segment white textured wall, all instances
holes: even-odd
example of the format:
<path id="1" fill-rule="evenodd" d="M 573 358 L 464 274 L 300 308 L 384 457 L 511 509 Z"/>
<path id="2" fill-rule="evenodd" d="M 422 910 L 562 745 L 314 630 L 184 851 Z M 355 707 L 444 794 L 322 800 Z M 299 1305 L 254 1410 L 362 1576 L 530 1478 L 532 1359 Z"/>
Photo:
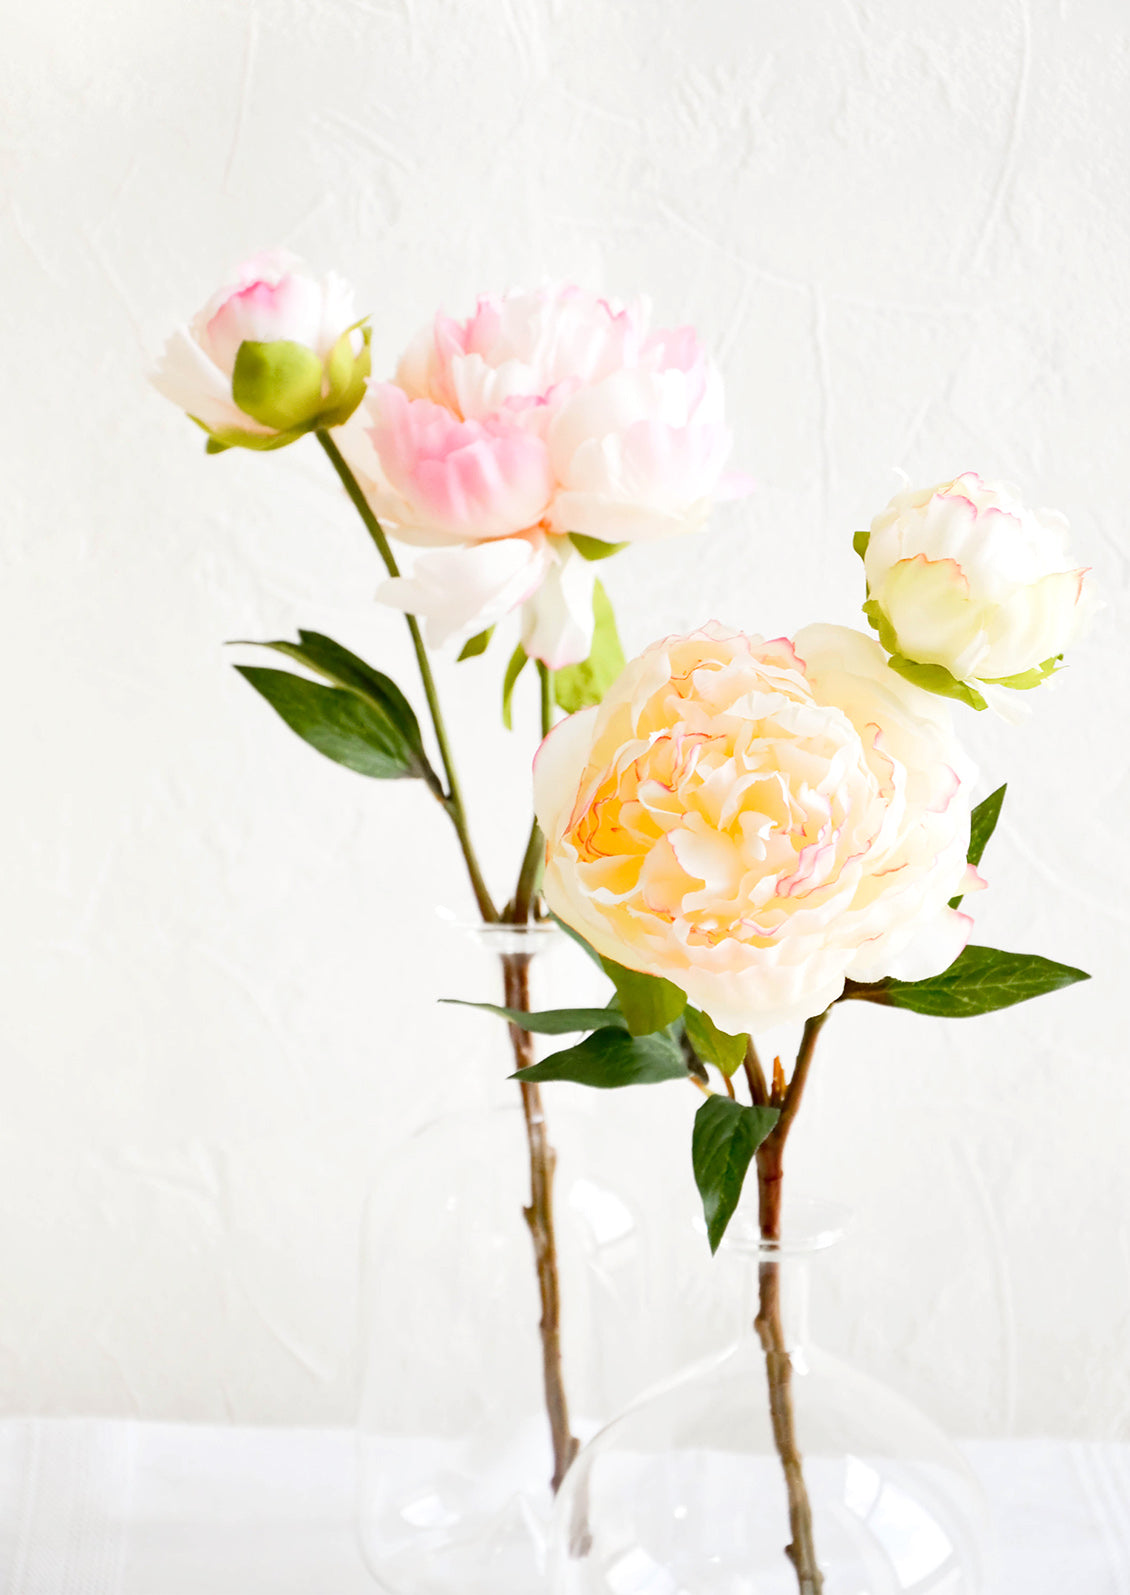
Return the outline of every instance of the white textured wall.
<path id="1" fill-rule="evenodd" d="M 979 907 L 978 938 L 1089 966 L 1095 981 L 1026 1009 L 952 1025 L 866 1010 L 839 1013 L 826 1035 L 821 1090 L 792 1156 L 796 1182 L 858 1205 L 865 1237 L 837 1278 L 846 1315 L 830 1333 L 963 1430 L 1130 1433 L 1130 1079 L 1124 1013 L 1127 960 L 1126 544 L 1128 51 L 1130 16 L 1117 0 L 707 0 L 260 0 L 3 0 L 0 192 L 4 897 L 0 945 L 0 1406 L 10 1409 L 324 1422 L 351 1412 L 357 1211 L 370 1170 L 438 1100 L 446 1062 L 478 1022 L 430 1007 L 435 994 L 475 988 L 471 955 L 435 932 L 434 903 L 466 908 L 452 847 L 415 788 L 368 784 L 302 749 L 232 673 L 222 642 L 324 628 L 411 682 L 400 621 L 375 609 L 372 554 L 313 446 L 205 460 L 197 434 L 142 379 L 159 343 L 245 253 L 279 242 L 352 278 L 373 318 L 378 371 L 439 304 L 461 312 L 480 290 L 564 275 L 623 296 L 650 291 L 662 321 L 693 320 L 724 362 L 741 465 L 761 486 L 699 539 L 621 558 L 607 571 L 629 647 L 712 616 L 773 634 L 815 618 L 853 620 L 861 580 L 848 537 L 890 496 L 895 466 L 924 482 L 974 467 L 1067 512 L 1109 604 L 1092 641 L 1022 729 L 965 716 L 986 784 L 1013 783 Z M 492 661 L 443 673 L 484 853 L 500 890 L 518 852 L 527 743 L 498 731 Z M 694 1104 L 657 1095 L 643 1112 L 688 1120 Z"/>

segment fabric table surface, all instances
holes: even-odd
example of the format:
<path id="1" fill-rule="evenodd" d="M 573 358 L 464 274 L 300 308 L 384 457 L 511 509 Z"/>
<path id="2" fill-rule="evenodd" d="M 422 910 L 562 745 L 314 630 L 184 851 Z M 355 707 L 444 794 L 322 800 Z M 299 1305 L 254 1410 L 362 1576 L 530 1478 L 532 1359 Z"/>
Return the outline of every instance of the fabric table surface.
<path id="1" fill-rule="evenodd" d="M 356 1546 L 353 1525 L 353 1436 L 346 1430 L 211 1427 L 109 1420 L 28 1418 L 0 1422 L 0 1592 L 4 1595 L 375 1595 Z M 987 1488 L 1001 1542 L 996 1595 L 1130 1595 L 1130 1444 L 1043 1440 L 973 1441 L 964 1448 Z"/>

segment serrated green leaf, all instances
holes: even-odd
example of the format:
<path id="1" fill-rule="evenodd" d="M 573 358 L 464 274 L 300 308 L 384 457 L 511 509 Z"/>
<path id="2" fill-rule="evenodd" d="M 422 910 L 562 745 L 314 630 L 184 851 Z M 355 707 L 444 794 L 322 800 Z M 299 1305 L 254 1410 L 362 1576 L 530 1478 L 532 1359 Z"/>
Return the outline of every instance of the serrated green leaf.
<path id="1" fill-rule="evenodd" d="M 484 1002 L 474 1002 L 457 999 L 439 999 L 446 1004 L 465 1006 L 483 1011 L 504 1019 L 522 1030 L 538 1034 L 555 1035 L 587 1032 L 607 1028 L 626 1030 L 626 1022 L 621 1012 L 607 1008 L 554 1009 L 531 1013 Z"/>
<path id="2" fill-rule="evenodd" d="M 570 714 L 601 702 L 608 689 L 624 670 L 625 659 L 618 635 L 612 605 L 601 583 L 595 582 L 593 595 L 594 633 L 590 654 L 585 661 L 556 671 L 553 676 L 553 688 L 557 704 L 565 712 Z"/>
<path id="3" fill-rule="evenodd" d="M 470 638 L 464 645 L 457 656 L 457 662 L 480 656 L 486 652 L 495 628 L 492 626 Z"/>
<path id="4" fill-rule="evenodd" d="M 852 539 L 854 551 L 861 559 L 865 559 L 871 536 L 870 530 L 861 530 L 855 532 Z"/>
<path id="5" fill-rule="evenodd" d="M 282 431 L 298 426 L 314 417 L 322 407 L 323 364 L 308 346 L 287 340 L 262 341 L 246 340 L 238 348 L 232 376 L 232 397 L 239 408 L 261 424 Z"/>
<path id="6" fill-rule="evenodd" d="M 611 543 L 578 533 L 568 533 L 569 540 L 585 560 L 596 563 L 615 554 L 628 546 L 627 542 Z"/>
<path id="7" fill-rule="evenodd" d="M 512 730 L 512 697 L 515 686 L 528 661 L 528 656 L 520 643 L 512 655 L 505 672 L 502 696 L 502 718 L 506 730 Z"/>
<path id="8" fill-rule="evenodd" d="M 355 693 L 315 683 L 291 673 L 255 667 L 235 666 L 239 673 L 265 698 L 293 731 L 326 757 L 361 774 L 378 779 L 412 778 L 420 776 L 416 756 L 392 722 Z"/>
<path id="9" fill-rule="evenodd" d="M 620 1029 L 602 1027 L 576 1046 L 555 1054 L 532 1067 L 521 1070 L 510 1078 L 540 1082 L 569 1081 L 600 1089 L 610 1089 L 686 1078 L 687 1071 L 681 1048 L 666 1032 L 635 1038 Z"/>
<path id="10" fill-rule="evenodd" d="M 687 1004 L 683 1016 L 687 1035 L 695 1051 L 703 1061 L 714 1064 L 728 1079 L 740 1068 L 745 1057 L 749 1041 L 748 1034 L 730 1035 L 719 1030 L 708 1015 Z"/>
<path id="11" fill-rule="evenodd" d="M 705 1100 L 696 1114 L 692 1139 L 692 1158 L 695 1179 L 702 1199 L 711 1251 L 716 1252 L 740 1197 L 748 1167 L 758 1148 L 772 1130 L 779 1116 L 777 1108 L 747 1106 L 719 1094 Z"/>
<path id="12" fill-rule="evenodd" d="M 645 1036 L 664 1029 L 682 1014 L 687 1002 L 685 993 L 672 983 L 662 978 L 628 969 L 609 959 L 601 957 L 601 966 L 615 985 L 621 1008 L 631 1034 L 636 1037 Z"/>
<path id="13" fill-rule="evenodd" d="M 1006 782 L 973 809 L 971 817 L 970 839 L 966 862 L 974 866 L 980 863 L 984 850 L 996 827 L 1007 788 Z M 950 899 L 948 906 L 956 909 L 962 901 L 962 894 Z"/>
<path id="14" fill-rule="evenodd" d="M 923 1014 L 959 1018 L 993 1012 L 1090 978 L 1085 972 L 1033 955 L 1011 953 L 991 948 L 968 945 L 951 966 L 940 974 L 911 984 L 894 980 L 879 983 L 875 1000 Z"/>
<path id="15" fill-rule="evenodd" d="M 591 944 L 574 928 L 563 920 L 555 913 L 550 910 L 549 917 L 597 966 L 603 969 L 603 962 L 601 956 Z"/>

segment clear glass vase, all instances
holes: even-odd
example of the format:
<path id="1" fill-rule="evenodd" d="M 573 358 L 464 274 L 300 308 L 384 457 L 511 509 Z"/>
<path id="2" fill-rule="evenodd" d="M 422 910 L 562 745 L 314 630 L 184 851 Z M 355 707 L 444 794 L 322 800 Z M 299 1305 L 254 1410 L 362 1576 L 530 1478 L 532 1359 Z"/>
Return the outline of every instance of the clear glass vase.
<path id="1" fill-rule="evenodd" d="M 984 1589 L 985 1509 L 979 1486 L 961 1455 L 926 1417 L 885 1386 L 815 1347 L 808 1328 L 808 1273 L 813 1260 L 843 1233 L 845 1213 L 831 1204 L 787 1199 L 781 1241 L 761 1241 L 755 1211 L 738 1208 L 718 1261 L 731 1270 L 742 1307 L 740 1336 L 727 1352 L 705 1360 L 635 1404 L 584 1447 L 557 1498 L 551 1558 L 552 1595 L 972 1595 Z"/>
<path id="2" fill-rule="evenodd" d="M 545 1313 L 527 1208 L 532 1204 L 529 1108 L 508 1076 L 517 1064 L 505 1024 L 470 1014 L 467 1052 L 450 1060 L 452 1107 L 415 1133 L 387 1163 L 367 1200 L 362 1263 L 362 1387 L 359 1420 L 359 1529 L 363 1555 L 379 1586 L 391 1595 L 533 1595 L 545 1588 L 555 1451 L 547 1407 Z M 571 1433 L 585 1440 L 639 1391 L 636 1317 L 655 1271 L 647 1256 L 649 1192 L 623 1178 L 624 1146 L 612 1116 L 581 1087 L 553 1085 L 545 1093 L 544 1115 L 553 1157 L 552 1208 L 560 1307 L 560 1358 Z M 518 1006 L 515 989 L 533 977 L 532 1007 L 555 1005 L 539 977 L 557 933 L 544 927 L 478 927 L 475 938 L 486 948 L 482 997 Z M 568 1038 L 553 1037 L 548 1051 L 570 1044 Z"/>

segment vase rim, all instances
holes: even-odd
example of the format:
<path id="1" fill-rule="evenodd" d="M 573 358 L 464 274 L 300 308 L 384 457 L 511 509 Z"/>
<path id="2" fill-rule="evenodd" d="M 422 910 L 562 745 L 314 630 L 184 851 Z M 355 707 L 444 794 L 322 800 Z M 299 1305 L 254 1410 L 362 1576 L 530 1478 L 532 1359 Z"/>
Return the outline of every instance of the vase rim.
<path id="1" fill-rule="evenodd" d="M 452 928 L 494 953 L 502 955 L 513 953 L 533 953 L 555 942 L 562 934 L 554 920 L 533 920 L 525 924 L 498 922 L 492 923 L 465 918 L 443 907 L 436 909 L 437 916 Z"/>
<path id="2" fill-rule="evenodd" d="M 747 1192 L 730 1222 L 721 1245 L 728 1251 L 765 1260 L 807 1256 L 827 1249 L 842 1239 L 854 1227 L 854 1211 L 843 1203 L 802 1193 L 784 1192 L 780 1238 L 769 1239 L 762 1236 L 758 1220 L 756 1180 L 749 1180 Z"/>

